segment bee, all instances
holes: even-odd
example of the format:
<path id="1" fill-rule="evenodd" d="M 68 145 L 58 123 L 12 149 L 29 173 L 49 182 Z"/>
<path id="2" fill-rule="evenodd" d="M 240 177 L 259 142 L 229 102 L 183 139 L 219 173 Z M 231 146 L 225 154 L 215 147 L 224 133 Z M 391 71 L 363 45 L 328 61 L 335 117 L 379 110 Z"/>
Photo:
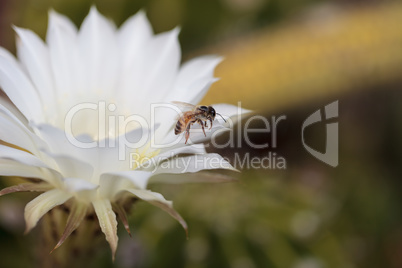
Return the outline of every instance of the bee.
<path id="1" fill-rule="evenodd" d="M 220 113 L 216 113 L 215 109 L 211 106 L 202 106 L 204 105 L 196 106 L 188 103 L 180 102 L 175 101 L 174 104 L 192 109 L 181 114 L 181 115 L 178 119 L 175 129 L 175 136 L 185 131 L 185 145 L 189 139 L 190 133 L 190 128 L 194 123 L 198 123 L 201 125 L 204 135 L 206 136 L 204 127 L 208 127 L 207 123 L 209 120 L 210 124 L 209 130 L 211 129 L 216 115 L 220 115 L 225 122 L 227 122 Z"/>

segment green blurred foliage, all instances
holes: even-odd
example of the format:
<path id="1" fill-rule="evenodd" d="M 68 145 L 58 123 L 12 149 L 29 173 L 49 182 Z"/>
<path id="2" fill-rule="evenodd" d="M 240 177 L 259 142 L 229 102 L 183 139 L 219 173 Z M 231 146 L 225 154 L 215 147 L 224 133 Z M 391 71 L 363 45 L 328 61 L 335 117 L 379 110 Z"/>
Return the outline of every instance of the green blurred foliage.
<path id="1" fill-rule="evenodd" d="M 207 44 L 213 44 L 225 39 L 245 33 L 253 29 L 276 23 L 285 19 L 313 4 L 326 1 L 320 0 L 283 1 L 277 0 L 205 0 L 201 1 L 195 0 L 117 0 L 113 1 L 105 0 L 67 0 L 2 0 L 0 12 L 2 16 L 1 25 L 5 34 L 1 35 L 2 42 L 7 48 L 12 49 L 12 32 L 9 28 L 10 23 L 22 27 L 29 28 L 45 38 L 47 21 L 47 13 L 50 8 L 68 16 L 76 25 L 80 25 L 92 5 L 96 6 L 100 12 L 110 18 L 118 25 L 141 9 L 146 11 L 156 33 L 169 30 L 177 26 L 182 28 L 180 38 L 184 53 L 203 47 Z"/>

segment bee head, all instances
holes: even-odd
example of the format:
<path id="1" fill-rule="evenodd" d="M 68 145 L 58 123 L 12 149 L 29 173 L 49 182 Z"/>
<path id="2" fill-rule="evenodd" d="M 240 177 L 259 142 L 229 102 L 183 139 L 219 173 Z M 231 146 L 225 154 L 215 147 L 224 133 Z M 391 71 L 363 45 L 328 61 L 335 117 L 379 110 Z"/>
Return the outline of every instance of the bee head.
<path id="1" fill-rule="evenodd" d="M 216 113 L 215 109 L 211 106 L 208 106 L 208 111 L 209 117 L 213 120 L 215 119 Z"/>
<path id="2" fill-rule="evenodd" d="M 199 106 L 199 109 L 204 112 L 208 112 L 209 108 L 206 106 Z"/>
<path id="3" fill-rule="evenodd" d="M 222 118 L 224 122 L 226 122 L 225 118 L 222 117 L 224 116 L 220 115 L 222 114 L 216 113 L 215 109 L 211 106 L 207 107 L 209 108 L 209 113 L 212 120 L 214 120 L 216 115 L 218 115 Z"/>

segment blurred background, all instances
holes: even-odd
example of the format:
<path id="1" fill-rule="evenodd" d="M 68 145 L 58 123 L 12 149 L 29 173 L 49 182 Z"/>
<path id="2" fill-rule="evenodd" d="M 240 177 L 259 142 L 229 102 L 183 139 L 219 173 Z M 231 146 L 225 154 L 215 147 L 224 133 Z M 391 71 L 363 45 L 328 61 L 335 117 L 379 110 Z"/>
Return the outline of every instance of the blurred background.
<path id="1" fill-rule="evenodd" d="M 0 45 L 15 53 L 13 25 L 32 29 L 44 39 L 46 31 L 48 10 L 52 8 L 66 15 L 79 26 L 93 4 L 118 25 L 141 9 L 145 10 L 156 33 L 181 26 L 180 40 L 183 53 L 183 61 L 202 54 L 217 54 L 226 57 L 215 72 L 222 79 L 213 85 L 203 103 L 237 103 L 270 120 L 272 116 L 287 116 L 277 127 L 277 148 L 253 149 L 244 142 L 244 136 L 235 134 L 234 139 L 242 141 L 232 148 L 218 149 L 210 145 L 208 150 L 219 152 L 236 165 L 235 155 L 262 158 L 274 154 L 285 159 L 285 168 L 257 168 L 236 166 L 243 172 L 234 175 L 238 181 L 233 183 L 217 184 L 161 185 L 153 188 L 170 200 L 189 224 L 189 240 L 185 235 L 179 224 L 163 211 L 141 202 L 135 203 L 130 218 L 132 238 L 127 235 L 119 223 L 120 240 L 115 264 L 111 262 L 110 251 L 105 240 L 97 267 L 186 267 L 191 268 L 214 267 L 253 268 L 260 267 L 307 268 L 402 267 L 402 129 L 401 125 L 402 115 L 402 1 L 380 0 L 140 0 L 91 1 L 83 0 L 0 0 Z M 33 196 L 23 193 L 0 198 L 0 251 L 1 267 L 31 267 L 35 262 L 34 249 L 41 240 L 33 233 L 23 237 L 23 207 Z M 334 168 L 316 159 L 304 149 L 301 139 L 301 130 L 304 120 L 315 111 L 334 101 L 339 101 L 339 117 L 331 121 L 339 123 L 339 165 Z M 325 122 L 310 127 L 305 133 L 306 143 L 313 148 L 325 152 Z M 272 135 L 265 133 L 252 133 L 249 138 L 256 144 L 271 143 Z M 248 121 L 245 117 L 236 128 L 243 128 L 245 124 L 256 129 L 265 127 L 261 120 Z M 217 139 L 222 145 L 232 137 L 227 134 Z"/>

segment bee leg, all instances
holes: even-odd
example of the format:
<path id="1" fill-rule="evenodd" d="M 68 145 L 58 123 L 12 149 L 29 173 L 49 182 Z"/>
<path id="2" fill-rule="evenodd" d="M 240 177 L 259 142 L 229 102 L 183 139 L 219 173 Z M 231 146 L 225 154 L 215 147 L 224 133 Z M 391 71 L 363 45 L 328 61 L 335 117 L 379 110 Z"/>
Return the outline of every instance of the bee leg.
<path id="1" fill-rule="evenodd" d="M 204 124 L 202 120 L 198 120 L 198 122 L 202 127 L 203 132 L 206 138 L 205 128 L 204 130 Z"/>
<path id="2" fill-rule="evenodd" d="M 190 134 L 188 130 L 186 130 L 185 135 L 185 144 L 186 144 L 189 138 Z"/>
<path id="3" fill-rule="evenodd" d="M 186 129 L 185 134 L 185 144 L 186 144 L 189 138 L 190 134 L 190 128 L 193 123 L 189 123 Z"/>
<path id="4" fill-rule="evenodd" d="M 212 119 L 209 119 L 211 124 L 209 129 L 211 129 L 213 124 L 213 123 Z"/>

